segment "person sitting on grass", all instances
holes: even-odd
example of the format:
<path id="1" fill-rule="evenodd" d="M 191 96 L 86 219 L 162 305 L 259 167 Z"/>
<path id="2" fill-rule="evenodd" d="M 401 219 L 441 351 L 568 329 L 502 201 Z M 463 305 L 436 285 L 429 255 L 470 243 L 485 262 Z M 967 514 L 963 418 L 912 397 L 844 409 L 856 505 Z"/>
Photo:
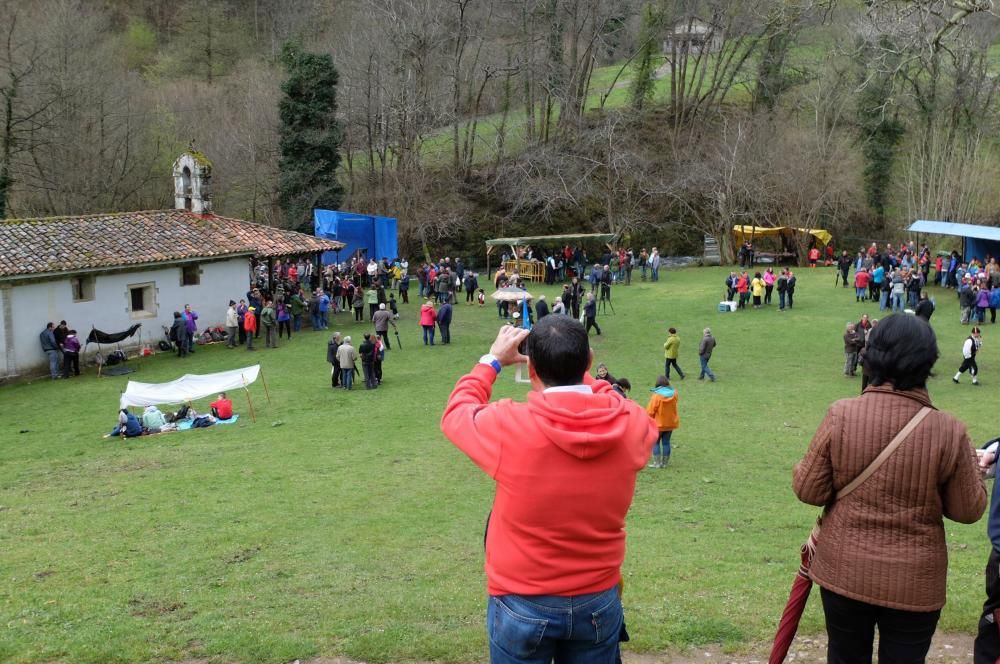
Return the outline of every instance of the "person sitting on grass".
<path id="1" fill-rule="evenodd" d="M 232 401 L 226 397 L 226 393 L 223 392 L 218 394 L 217 400 L 211 403 L 210 406 L 212 415 L 218 419 L 223 420 L 227 420 L 233 418 L 233 410 Z"/>
<path id="2" fill-rule="evenodd" d="M 143 429 L 139 419 L 127 409 L 120 409 L 118 420 L 118 424 L 109 435 L 109 437 L 121 436 L 128 438 L 142 436 Z"/>

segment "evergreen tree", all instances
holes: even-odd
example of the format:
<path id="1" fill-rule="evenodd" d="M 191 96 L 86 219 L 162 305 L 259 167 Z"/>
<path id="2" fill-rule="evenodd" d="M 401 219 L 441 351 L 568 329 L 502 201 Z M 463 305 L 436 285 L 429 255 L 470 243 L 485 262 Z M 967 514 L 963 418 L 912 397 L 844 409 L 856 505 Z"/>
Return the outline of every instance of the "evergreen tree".
<path id="1" fill-rule="evenodd" d="M 876 67 L 865 64 L 862 87 L 857 100 L 857 118 L 863 144 L 864 165 L 863 178 L 867 202 L 879 225 L 884 227 L 891 190 L 893 170 L 898 147 L 905 133 L 905 127 L 893 110 L 892 90 L 893 84 L 892 76 Z M 889 39 L 883 36 L 879 44 L 881 49 L 891 53 L 893 45 Z M 862 55 L 871 55 L 871 49 L 869 45 L 861 49 Z"/>
<path id="2" fill-rule="evenodd" d="M 642 108 L 646 102 L 652 100 L 654 93 L 654 76 L 656 69 L 656 61 L 659 51 L 659 40 L 661 29 L 661 17 L 649 2 L 643 9 L 642 24 L 639 35 L 639 51 L 636 58 L 631 87 L 631 105 L 638 110 Z"/>
<path id="3" fill-rule="evenodd" d="M 305 52 L 298 42 L 285 43 L 282 50 L 282 58 L 288 77 L 282 85 L 284 96 L 279 103 L 280 133 L 280 163 L 279 200 L 290 228 L 312 233 L 312 208 L 338 209 L 341 203 L 344 191 L 337 178 L 342 134 L 336 115 L 336 90 L 339 76 L 330 55 Z"/>

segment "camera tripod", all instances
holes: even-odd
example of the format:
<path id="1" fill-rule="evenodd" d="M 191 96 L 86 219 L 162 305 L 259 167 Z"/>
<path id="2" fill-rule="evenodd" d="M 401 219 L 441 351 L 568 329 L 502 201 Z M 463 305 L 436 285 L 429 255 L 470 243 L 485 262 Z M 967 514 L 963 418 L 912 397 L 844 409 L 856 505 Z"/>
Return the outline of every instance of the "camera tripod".
<path id="1" fill-rule="evenodd" d="M 598 311 L 606 316 L 606 310 L 608 306 L 610 306 L 612 313 L 616 314 L 613 304 L 611 301 L 610 285 L 602 284 L 600 290 L 600 296 L 598 304 Z"/>

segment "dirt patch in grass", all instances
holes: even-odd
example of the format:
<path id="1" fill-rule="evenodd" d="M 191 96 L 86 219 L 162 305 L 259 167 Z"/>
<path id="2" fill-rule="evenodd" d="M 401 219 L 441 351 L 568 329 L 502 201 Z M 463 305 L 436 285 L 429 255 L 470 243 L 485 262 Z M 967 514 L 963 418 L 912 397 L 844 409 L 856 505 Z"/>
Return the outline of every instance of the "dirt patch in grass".
<path id="1" fill-rule="evenodd" d="M 154 618 L 174 614 L 189 616 L 189 612 L 185 611 L 186 607 L 185 603 L 181 602 L 152 598 L 145 595 L 138 595 L 133 597 L 128 601 L 129 613 L 134 616 L 150 618 Z"/>

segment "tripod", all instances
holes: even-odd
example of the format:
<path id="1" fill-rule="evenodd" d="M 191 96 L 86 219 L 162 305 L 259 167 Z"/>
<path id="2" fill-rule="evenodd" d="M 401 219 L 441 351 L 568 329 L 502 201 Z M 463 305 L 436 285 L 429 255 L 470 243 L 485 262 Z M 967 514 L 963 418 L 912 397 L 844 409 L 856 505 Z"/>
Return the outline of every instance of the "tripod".
<path id="1" fill-rule="evenodd" d="M 616 313 L 613 305 L 611 301 L 611 297 L 610 286 L 602 283 L 600 291 L 600 297 L 598 305 L 598 309 L 601 313 L 606 315 L 606 310 L 609 305 L 614 315 Z"/>

